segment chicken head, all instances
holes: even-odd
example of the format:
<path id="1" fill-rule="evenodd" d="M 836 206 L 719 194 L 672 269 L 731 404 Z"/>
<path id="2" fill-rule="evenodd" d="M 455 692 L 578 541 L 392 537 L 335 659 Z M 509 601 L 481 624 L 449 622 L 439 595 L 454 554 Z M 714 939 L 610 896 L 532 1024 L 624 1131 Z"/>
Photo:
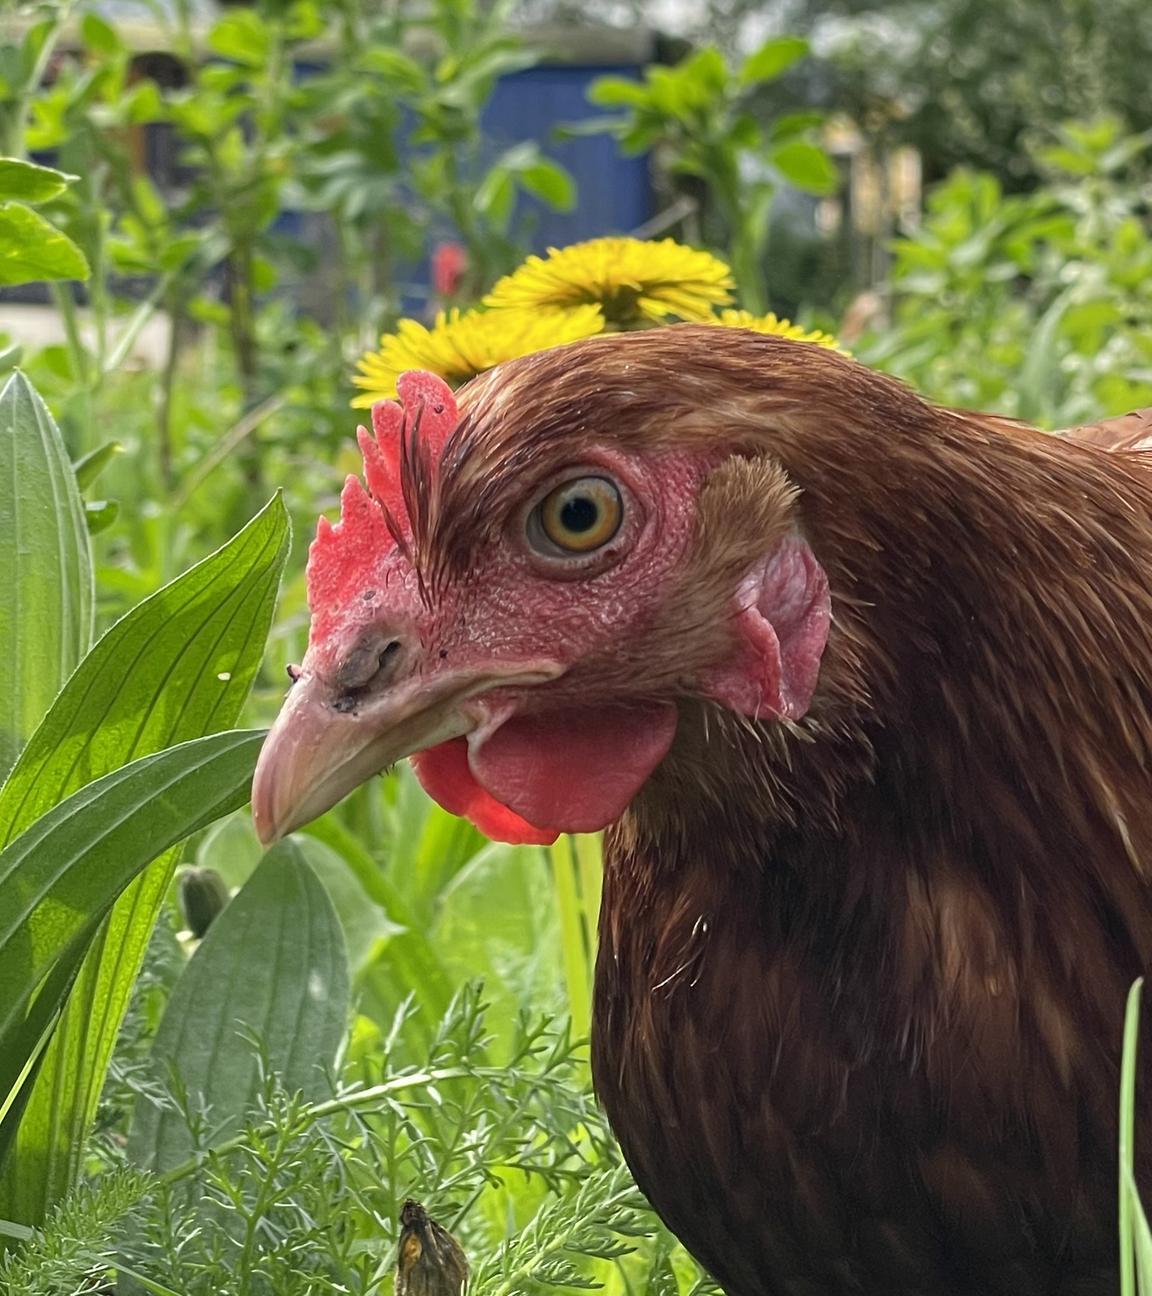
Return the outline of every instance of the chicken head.
<path id="1" fill-rule="evenodd" d="M 346 479 L 338 523 L 320 519 L 306 574 L 312 620 L 308 651 L 260 757 L 252 790 L 258 834 L 267 843 L 322 813 L 361 782 L 407 755 L 432 798 L 500 841 L 547 843 L 563 831 L 597 831 L 619 818 L 675 741 L 680 701 L 695 696 L 750 717 L 798 719 L 809 707 L 830 625 L 829 583 L 797 525 L 795 488 L 763 449 L 725 441 L 691 405 L 659 415 L 660 395 L 597 382 L 595 364 L 583 386 L 549 353 L 495 369 L 455 396 L 438 377 L 409 372 L 398 383 L 400 401 L 374 406 L 371 431 L 358 429 L 365 476 Z"/>

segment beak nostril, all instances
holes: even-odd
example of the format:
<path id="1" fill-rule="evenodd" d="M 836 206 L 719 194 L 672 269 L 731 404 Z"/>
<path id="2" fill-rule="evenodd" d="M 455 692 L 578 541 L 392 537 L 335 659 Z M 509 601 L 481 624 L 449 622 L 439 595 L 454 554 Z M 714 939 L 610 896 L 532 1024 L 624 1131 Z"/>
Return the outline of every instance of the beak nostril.
<path id="1" fill-rule="evenodd" d="M 383 636 L 375 635 L 364 639 L 350 652 L 332 678 L 332 682 L 342 695 L 340 710 L 352 711 L 366 690 L 384 688 L 391 684 L 401 668 L 404 643 L 399 639 L 383 640 Z"/>

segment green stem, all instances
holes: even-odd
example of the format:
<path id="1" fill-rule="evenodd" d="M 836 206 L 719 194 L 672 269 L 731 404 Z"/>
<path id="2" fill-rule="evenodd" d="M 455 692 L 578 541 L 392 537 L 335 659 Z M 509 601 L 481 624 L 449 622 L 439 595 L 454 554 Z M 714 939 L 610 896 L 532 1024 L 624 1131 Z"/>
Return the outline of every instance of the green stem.
<path id="1" fill-rule="evenodd" d="M 583 909 L 577 887 L 578 854 L 571 838 L 564 836 L 549 848 L 561 927 L 561 950 L 569 1001 L 573 1032 L 579 1038 L 587 1037 L 591 1022 L 591 973 Z"/>
<path id="2" fill-rule="evenodd" d="M 171 495 L 174 480 L 173 425 L 174 395 L 179 365 L 183 312 L 177 297 L 174 293 L 169 302 L 170 331 L 164 364 L 160 379 L 157 421 L 158 427 L 157 453 L 159 474 L 166 495 Z"/>
<path id="3" fill-rule="evenodd" d="M 52 283 L 51 292 L 63 323 L 72 371 L 83 386 L 88 387 L 90 378 L 89 355 L 80 335 L 79 316 L 71 285 L 67 283 Z"/>

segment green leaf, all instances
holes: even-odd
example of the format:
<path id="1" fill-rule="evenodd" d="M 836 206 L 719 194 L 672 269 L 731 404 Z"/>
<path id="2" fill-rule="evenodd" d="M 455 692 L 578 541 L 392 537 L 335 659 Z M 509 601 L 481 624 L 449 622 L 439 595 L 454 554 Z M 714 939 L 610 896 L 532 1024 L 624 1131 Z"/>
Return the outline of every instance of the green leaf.
<path id="1" fill-rule="evenodd" d="M 633 80 L 614 76 L 603 76 L 594 81 L 587 92 L 587 98 L 592 104 L 602 107 L 636 107 L 645 106 L 649 103 L 650 95 L 646 86 Z"/>
<path id="2" fill-rule="evenodd" d="M 1065 380 L 1062 370 L 1063 349 L 1058 345 L 1058 338 L 1065 316 L 1078 292 L 1078 284 L 1072 284 L 1052 302 L 1037 323 L 1030 339 L 1016 383 L 1018 394 L 1018 416 L 1028 421 L 1042 424 L 1050 422 L 1054 417 Z"/>
<path id="3" fill-rule="evenodd" d="M 266 64 L 270 45 L 270 35 L 267 23 L 255 12 L 243 9 L 230 12 L 213 27 L 208 36 L 208 45 L 215 53 L 248 67 L 260 68 Z"/>
<path id="4" fill-rule="evenodd" d="M 520 172 L 521 185 L 529 192 L 559 211 L 571 211 L 575 205 L 576 193 L 575 184 L 569 172 L 563 167 L 551 159 L 541 158 Z"/>
<path id="5" fill-rule="evenodd" d="M 94 12 L 87 12 L 81 21 L 81 32 L 84 43 L 89 49 L 106 56 L 113 57 L 124 51 L 124 46 L 115 28 Z"/>
<path id="6" fill-rule="evenodd" d="M 488 218 L 498 230 L 502 231 L 506 228 L 511 215 L 515 197 L 515 184 L 512 173 L 505 166 L 494 166 L 489 171 L 475 194 L 474 203 L 477 210 Z"/>
<path id="7" fill-rule="evenodd" d="M 791 139 L 773 148 L 770 154 L 771 163 L 789 183 L 802 190 L 819 195 L 832 193 L 840 186 L 839 174 L 833 161 L 823 149 L 813 143 L 798 139 Z"/>
<path id="8" fill-rule="evenodd" d="M 99 476 L 114 458 L 123 452 L 124 448 L 122 444 L 116 441 L 109 441 L 83 456 L 72 465 L 78 486 L 82 492 L 95 482 Z"/>
<path id="9" fill-rule="evenodd" d="M 84 511 L 62 439 L 47 407 L 23 374 L 15 373 L 0 392 L 0 589 L 4 590 L 5 614 L 0 619 L 0 661 L 5 662 L 6 682 L 0 693 L 0 775 L 6 772 L 89 646 L 92 630 L 92 565 Z"/>
<path id="10" fill-rule="evenodd" d="M 85 501 L 85 516 L 90 535 L 96 535 L 110 528 L 115 522 L 120 512 L 120 506 L 117 500 L 101 500 L 97 501 Z"/>
<path id="11" fill-rule="evenodd" d="M 757 50 L 747 57 L 740 69 L 739 81 L 742 86 L 758 85 L 776 78 L 809 53 L 809 44 L 806 40 L 795 37 L 783 37 L 768 40 Z"/>
<path id="12" fill-rule="evenodd" d="M 137 757 L 233 724 L 259 666 L 289 540 L 289 522 L 278 495 L 230 542 L 134 608 L 105 634 L 85 659 L 44 720 L 0 792 L 0 845 L 4 844 L 72 791 Z"/>
<path id="13" fill-rule="evenodd" d="M 384 46 L 373 46 L 364 51 L 358 61 L 358 68 L 367 74 L 384 78 L 384 85 L 391 94 L 405 93 L 415 94 L 424 89 L 428 78 L 422 66 L 398 50 Z"/>
<path id="14" fill-rule="evenodd" d="M 32 204 L 48 201 L 62 194 L 78 177 L 49 167 L 14 158 L 0 158 L 0 200 L 13 199 Z"/>
<path id="15" fill-rule="evenodd" d="M 13 1091 L 24 1073 L 28 1042 L 39 1040 L 61 1007 L 68 977 L 79 965 L 88 942 L 120 893 L 155 857 L 193 833 L 246 802 L 263 731 L 234 731 L 187 743 L 137 761 L 85 787 L 66 799 L 0 852 L 0 1050 L 0 1109 L 10 1112 L 1 1128 L 11 1153 L 10 1126 Z M 21 1182 L 35 1170 L 35 1162 L 8 1156 L 2 1168 L 11 1175 L 13 1159 L 19 1159 Z"/>
<path id="16" fill-rule="evenodd" d="M 288 544 L 289 519 L 278 496 L 227 545 L 148 599 L 119 621 L 86 657 L 31 740 L 0 794 L 0 844 L 9 841 L 69 793 L 135 758 L 234 724 L 259 666 Z M 175 858 L 165 858 L 134 881 L 94 940 L 35 1088 L 19 1134 L 20 1177 L 0 1175 L 0 1212 L 36 1222 L 72 1182 L 122 1017 L 171 878 Z"/>
<path id="17" fill-rule="evenodd" d="M 208 1111 L 212 1143 L 234 1135 L 245 1116 L 253 1110 L 262 1086 L 260 1060 L 251 1037 L 258 1041 L 267 1067 L 287 1090 L 314 1100 L 323 1092 L 345 1030 L 349 1007 L 349 979 L 343 931 L 329 895 L 291 838 L 272 848 L 244 887 L 212 925 L 173 990 L 152 1049 L 155 1079 L 162 1083 L 171 1074 L 177 1075 L 193 1112 Z M 162 1173 L 180 1164 L 199 1149 L 180 1111 L 144 1100 L 137 1102 L 128 1153 L 139 1165 Z"/>
<path id="18" fill-rule="evenodd" d="M 87 261 L 77 245 L 31 208 L 13 203 L 0 204 L 0 285 L 7 286 L 33 282 L 67 280 L 86 280 L 90 273 Z"/>

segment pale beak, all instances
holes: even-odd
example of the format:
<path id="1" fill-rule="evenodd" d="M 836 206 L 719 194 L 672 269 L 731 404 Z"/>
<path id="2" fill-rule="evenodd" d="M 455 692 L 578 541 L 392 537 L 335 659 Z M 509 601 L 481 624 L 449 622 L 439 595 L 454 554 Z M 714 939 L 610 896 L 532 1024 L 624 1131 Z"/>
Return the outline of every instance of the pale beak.
<path id="1" fill-rule="evenodd" d="M 252 812 L 257 834 L 265 846 L 324 813 L 363 782 L 407 756 L 469 733 L 481 723 L 482 716 L 466 702 L 492 689 L 544 683 L 561 673 L 561 667 L 536 663 L 506 672 L 443 674 L 433 682 L 413 677 L 376 695 L 352 699 L 318 677 L 305 673 L 296 681 L 262 748 L 253 780 Z"/>

